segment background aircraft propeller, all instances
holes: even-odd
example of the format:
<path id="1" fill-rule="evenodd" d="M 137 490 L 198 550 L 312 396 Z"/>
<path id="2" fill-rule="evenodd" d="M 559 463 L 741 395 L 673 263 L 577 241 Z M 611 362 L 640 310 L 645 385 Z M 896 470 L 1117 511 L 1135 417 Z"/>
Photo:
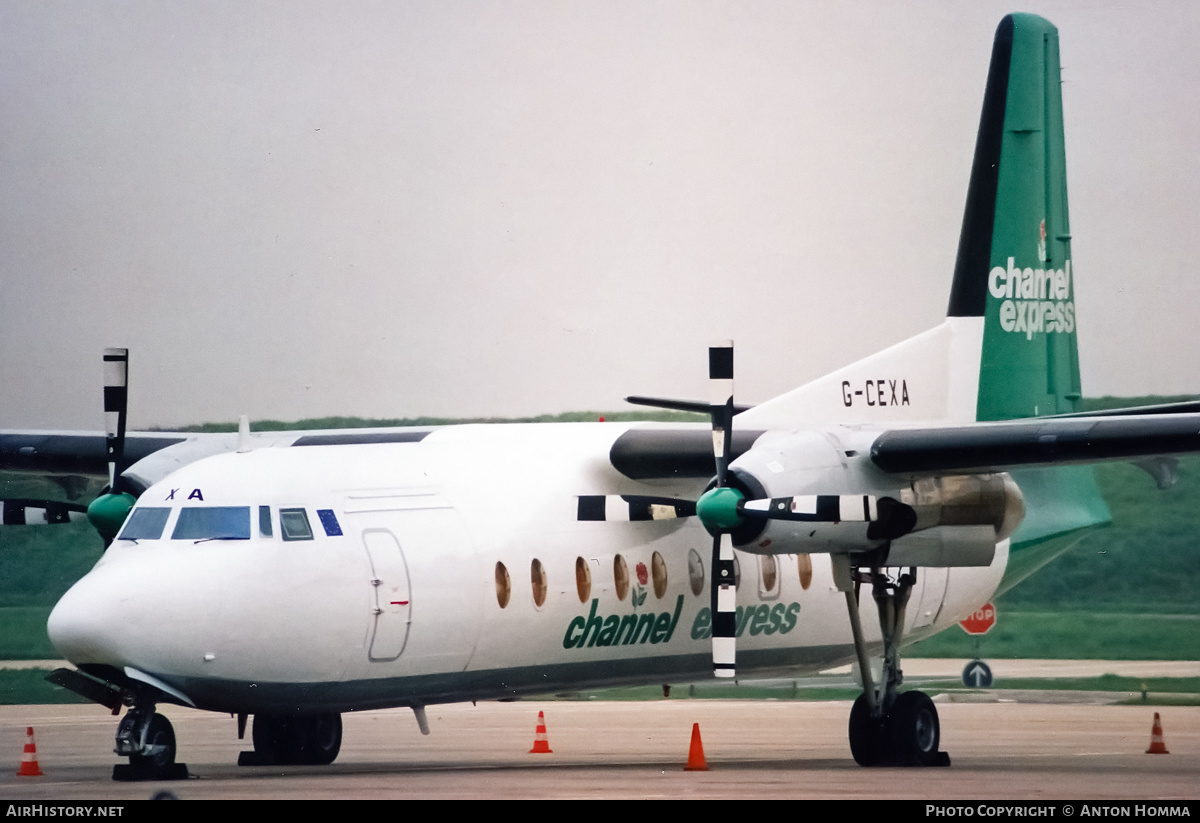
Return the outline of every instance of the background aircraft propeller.
<path id="1" fill-rule="evenodd" d="M 67 523 L 85 516 L 102 537 L 107 548 L 119 531 L 135 502 L 135 496 L 121 489 L 122 473 L 127 467 L 124 460 L 128 388 L 128 349 L 109 348 L 104 351 L 104 407 L 106 426 L 106 450 L 108 458 L 109 486 L 87 506 L 48 499 L 12 498 L 0 500 L 0 524 L 7 526 Z"/>
<path id="2" fill-rule="evenodd" d="M 106 428 L 106 448 L 109 460 L 109 486 L 107 491 L 95 499 L 87 508 L 88 520 L 104 539 L 106 548 L 117 535 L 135 502 L 134 496 L 118 489 L 123 467 L 128 399 L 128 348 L 109 348 L 104 350 L 104 409 Z"/>

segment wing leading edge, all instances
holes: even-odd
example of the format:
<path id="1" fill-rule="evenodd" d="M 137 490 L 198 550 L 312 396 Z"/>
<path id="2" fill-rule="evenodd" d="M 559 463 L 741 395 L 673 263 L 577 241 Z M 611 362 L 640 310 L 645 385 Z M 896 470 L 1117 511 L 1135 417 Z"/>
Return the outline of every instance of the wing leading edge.
<path id="1" fill-rule="evenodd" d="M 896 429 L 883 432 L 872 444 L 870 455 L 875 466 L 891 474 L 928 475 L 1005 471 L 1013 468 L 1070 464 L 1083 464 L 1200 452 L 1200 414 L 1163 414 L 1115 417 L 1044 418 L 937 428 Z"/>

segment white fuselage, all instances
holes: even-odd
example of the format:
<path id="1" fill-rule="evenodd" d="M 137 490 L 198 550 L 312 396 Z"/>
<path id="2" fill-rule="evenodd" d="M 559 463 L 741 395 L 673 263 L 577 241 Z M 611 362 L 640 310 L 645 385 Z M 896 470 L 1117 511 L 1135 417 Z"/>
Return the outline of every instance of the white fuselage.
<path id="1" fill-rule="evenodd" d="M 141 509 L 164 509 L 161 534 L 116 540 L 91 572 L 65 595 L 49 619 L 50 638 L 65 657 L 82 668 L 112 667 L 201 708 L 228 711 L 334 711 L 502 697 L 628 683 L 686 682 L 711 677 L 710 565 L 713 540 L 695 519 L 640 522 L 578 522 L 577 495 L 630 493 L 698 497 L 706 480 L 634 482 L 610 464 L 609 449 L 630 423 L 450 427 L 436 430 L 418 442 L 262 448 L 214 456 L 181 468 L 143 493 L 126 528 Z M 827 554 L 740 554 L 738 676 L 816 672 L 854 658 L 844 595 L 835 589 Z M 908 636 L 923 636 L 951 625 L 988 600 L 1001 578 L 1008 555 L 1005 541 L 988 568 L 923 569 L 907 611 Z M 184 529 L 185 509 L 220 507 L 247 530 L 219 534 L 210 519 Z M 863 621 L 869 641 L 880 637 L 872 603 L 863 597 Z"/>

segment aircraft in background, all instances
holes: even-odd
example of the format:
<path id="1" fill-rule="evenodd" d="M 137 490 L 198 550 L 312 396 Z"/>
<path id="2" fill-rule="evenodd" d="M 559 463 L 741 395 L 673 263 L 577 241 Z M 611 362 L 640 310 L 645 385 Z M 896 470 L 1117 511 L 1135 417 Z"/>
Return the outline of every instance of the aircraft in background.
<path id="1" fill-rule="evenodd" d="M 115 711 L 128 706 L 115 735 L 119 778 L 179 777 L 173 729 L 156 705 L 166 703 L 235 714 L 240 738 L 253 714 L 251 764 L 331 763 L 339 752 L 343 711 L 410 706 L 426 734 L 425 705 L 639 683 L 689 682 L 712 676 L 804 674 L 857 660 L 865 682 L 848 718 L 850 750 L 859 764 L 946 765 L 936 707 L 921 691 L 901 691 L 900 645 L 951 626 L 1110 518 L 1086 463 L 1132 459 L 1168 483 L 1174 454 L 1200 451 L 1200 417 L 1194 404 L 1081 414 L 1075 294 L 1067 204 L 1057 30 L 1041 17 L 1011 14 L 996 32 L 946 321 L 932 330 L 751 409 L 733 404 L 733 345 L 711 348 L 708 402 L 632 398 L 640 403 L 708 412 L 712 425 L 638 423 L 487 425 L 226 435 L 125 434 L 127 352 L 105 352 L 107 434 L 0 432 L 0 469 L 54 479 L 66 499 L 5 499 L 3 523 L 60 522 L 83 513 L 69 491 L 106 474 L 110 487 L 87 507 L 87 515 L 109 544 L 101 560 L 58 603 L 47 626 L 54 645 L 77 668 L 56 670 L 51 679 Z M 870 657 L 882 654 L 882 676 L 873 677 Z"/>

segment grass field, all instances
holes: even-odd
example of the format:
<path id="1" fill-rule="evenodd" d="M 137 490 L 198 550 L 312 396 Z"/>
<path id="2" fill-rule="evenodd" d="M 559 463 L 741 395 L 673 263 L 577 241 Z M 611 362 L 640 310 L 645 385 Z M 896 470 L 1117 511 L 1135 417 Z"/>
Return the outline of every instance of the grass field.
<path id="1" fill-rule="evenodd" d="M 905 653 L 910 656 L 940 658 L 1047 659 L 1178 660 L 1200 660 L 1200 615 L 1089 612 L 1077 611 L 1047 612 L 1007 612 L 1002 602 L 997 608 L 997 623 L 989 633 L 977 639 L 955 627 L 909 647 Z"/>

